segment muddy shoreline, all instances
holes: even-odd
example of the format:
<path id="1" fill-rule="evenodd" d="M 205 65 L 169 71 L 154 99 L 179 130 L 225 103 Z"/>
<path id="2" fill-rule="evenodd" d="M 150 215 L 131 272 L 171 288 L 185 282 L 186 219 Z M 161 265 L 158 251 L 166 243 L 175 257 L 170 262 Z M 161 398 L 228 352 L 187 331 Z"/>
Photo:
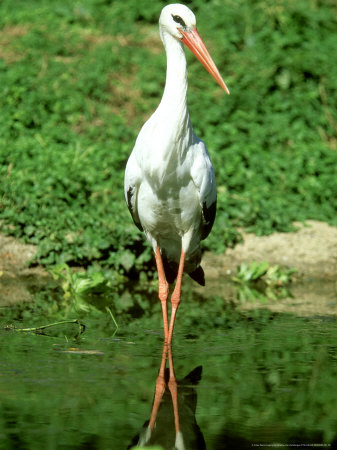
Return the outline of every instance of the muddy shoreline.
<path id="1" fill-rule="evenodd" d="M 227 250 L 225 254 L 216 255 L 207 251 L 204 255 L 202 264 L 204 268 L 207 282 L 207 290 L 195 286 L 195 290 L 204 297 L 219 294 L 231 301 L 235 301 L 236 295 L 236 288 L 230 280 L 235 273 L 237 268 L 242 262 L 261 261 L 267 261 L 272 264 L 296 268 L 298 274 L 297 281 L 291 285 L 291 297 L 261 305 L 246 303 L 239 307 L 245 308 L 266 307 L 274 311 L 287 312 L 304 315 L 337 315 L 337 227 L 333 227 L 323 222 L 313 221 L 308 221 L 304 224 L 296 224 L 298 230 L 290 233 L 275 233 L 269 236 L 260 237 L 243 232 L 244 241 L 233 248 Z M 19 302 L 32 301 L 33 297 L 31 293 L 32 287 L 37 287 L 46 284 L 51 278 L 47 271 L 41 267 L 29 267 L 28 262 L 33 258 L 37 251 L 35 246 L 23 244 L 12 237 L 6 236 L 0 233 L 0 307 Z"/>

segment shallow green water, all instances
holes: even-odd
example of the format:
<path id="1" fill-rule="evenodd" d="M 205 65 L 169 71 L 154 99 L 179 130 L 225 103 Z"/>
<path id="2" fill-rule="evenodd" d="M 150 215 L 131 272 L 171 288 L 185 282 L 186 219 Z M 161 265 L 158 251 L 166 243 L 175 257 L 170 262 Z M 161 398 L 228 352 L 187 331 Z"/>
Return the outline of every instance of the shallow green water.
<path id="1" fill-rule="evenodd" d="M 187 326 L 178 318 L 184 314 L 183 308 L 179 311 L 173 346 L 175 375 L 180 380 L 198 366 L 203 367 L 201 380 L 197 386 L 189 386 L 190 393 L 197 394 L 196 420 L 204 437 L 207 449 L 252 448 L 252 444 L 282 444 L 284 449 L 294 444 L 337 444 L 337 363 L 336 318 L 301 319 L 290 315 L 279 315 L 263 310 L 243 314 L 232 310 L 224 323 L 210 329 Z M 96 324 L 86 320 L 87 331 L 77 340 L 62 336 L 56 337 L 6 331 L 1 331 L 0 364 L 0 449 L 126 449 L 150 416 L 155 385 L 162 354 L 161 322 L 156 315 L 153 320 L 140 319 L 113 335 L 113 329 L 99 329 Z M 185 413 L 184 395 L 178 399 L 182 417 Z"/>

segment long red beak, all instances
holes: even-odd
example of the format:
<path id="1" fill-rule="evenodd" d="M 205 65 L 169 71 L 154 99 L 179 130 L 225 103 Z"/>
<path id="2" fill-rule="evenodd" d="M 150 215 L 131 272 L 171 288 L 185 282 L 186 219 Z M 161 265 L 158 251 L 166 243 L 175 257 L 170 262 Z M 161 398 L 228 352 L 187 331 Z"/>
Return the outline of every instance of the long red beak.
<path id="1" fill-rule="evenodd" d="M 196 28 L 195 28 L 190 31 L 179 30 L 183 36 L 182 42 L 186 45 L 203 65 L 206 69 L 223 89 L 225 90 L 227 94 L 230 94 L 229 90 L 226 85 L 219 72 L 203 41 L 198 32 Z"/>

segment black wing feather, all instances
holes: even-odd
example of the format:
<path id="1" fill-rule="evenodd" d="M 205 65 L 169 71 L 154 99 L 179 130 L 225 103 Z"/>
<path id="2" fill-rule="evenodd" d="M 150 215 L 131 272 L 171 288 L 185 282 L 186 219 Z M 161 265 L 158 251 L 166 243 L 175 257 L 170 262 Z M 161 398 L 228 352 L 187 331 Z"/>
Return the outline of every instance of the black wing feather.
<path id="1" fill-rule="evenodd" d="M 202 205 L 202 214 L 203 218 L 201 226 L 201 240 L 205 239 L 209 234 L 213 226 L 216 214 L 216 199 L 208 208 L 205 201 Z"/>
<path id="2" fill-rule="evenodd" d="M 140 231 L 143 231 L 143 229 L 137 212 L 135 207 L 133 205 L 137 204 L 136 203 L 134 197 L 136 194 L 136 190 L 135 186 L 130 186 L 127 192 L 127 205 L 130 212 L 133 220 L 135 224 Z"/>

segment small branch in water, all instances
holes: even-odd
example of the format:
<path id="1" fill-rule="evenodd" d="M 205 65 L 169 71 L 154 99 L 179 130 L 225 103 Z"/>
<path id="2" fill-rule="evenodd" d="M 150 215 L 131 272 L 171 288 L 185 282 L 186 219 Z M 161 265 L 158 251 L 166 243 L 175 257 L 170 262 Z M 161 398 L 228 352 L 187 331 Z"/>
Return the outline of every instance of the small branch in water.
<path id="1" fill-rule="evenodd" d="M 33 332 L 37 334 L 42 334 L 45 329 L 56 326 L 64 324 L 78 324 L 79 328 L 79 331 L 76 337 L 80 336 L 85 331 L 86 325 L 81 322 L 77 319 L 72 319 L 74 320 L 66 320 L 53 323 L 45 325 L 39 327 L 23 328 L 16 328 L 16 327 L 12 325 L 8 325 L 3 328 L 6 330 L 12 330 L 22 332 Z"/>

